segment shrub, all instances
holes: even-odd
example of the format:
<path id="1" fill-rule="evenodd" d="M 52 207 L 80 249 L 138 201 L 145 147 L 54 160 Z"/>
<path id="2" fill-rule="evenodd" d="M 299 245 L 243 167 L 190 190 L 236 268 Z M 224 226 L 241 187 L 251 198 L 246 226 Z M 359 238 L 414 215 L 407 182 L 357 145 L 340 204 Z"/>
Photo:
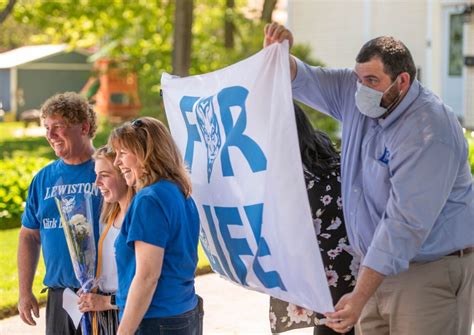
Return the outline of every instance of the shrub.
<path id="1" fill-rule="evenodd" d="M 51 161 L 41 157 L 35 157 L 15 156 L 17 157 L 7 158 L 0 160 L 0 229 L 5 229 L 20 226 L 20 218 L 24 209 L 29 185 L 34 175 L 44 166 Z"/>
<path id="2" fill-rule="evenodd" d="M 470 132 L 472 133 L 466 133 L 466 137 L 469 145 L 469 158 L 471 169 L 471 173 L 473 173 L 474 175 L 474 132 Z"/>

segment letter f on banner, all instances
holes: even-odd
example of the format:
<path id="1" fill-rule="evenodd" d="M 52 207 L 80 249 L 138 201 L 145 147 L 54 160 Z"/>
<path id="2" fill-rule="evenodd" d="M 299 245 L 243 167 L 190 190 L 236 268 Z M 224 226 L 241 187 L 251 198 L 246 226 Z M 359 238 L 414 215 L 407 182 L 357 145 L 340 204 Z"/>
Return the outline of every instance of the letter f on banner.
<path id="1" fill-rule="evenodd" d="M 202 142 L 196 125 L 190 123 L 185 113 L 193 113 L 193 107 L 195 103 L 199 98 L 198 97 L 184 96 L 180 102 L 180 108 L 187 131 L 188 138 L 187 141 L 185 154 L 184 159 L 188 165 L 191 173 L 192 169 L 194 150 L 194 142 Z"/>

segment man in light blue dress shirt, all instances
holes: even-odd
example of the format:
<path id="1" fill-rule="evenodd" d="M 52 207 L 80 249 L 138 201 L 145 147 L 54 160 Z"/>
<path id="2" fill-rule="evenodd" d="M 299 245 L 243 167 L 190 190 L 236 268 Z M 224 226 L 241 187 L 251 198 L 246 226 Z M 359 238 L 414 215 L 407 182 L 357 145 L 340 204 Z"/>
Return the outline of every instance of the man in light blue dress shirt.
<path id="1" fill-rule="evenodd" d="M 290 55 L 290 66 L 294 98 L 342 122 L 342 191 L 346 226 L 351 244 L 363 259 L 355 290 L 336 303 L 336 312 L 327 314 L 329 327 L 342 334 L 356 325 L 360 334 L 447 334 L 469 335 L 472 321 L 474 270 L 474 190 L 468 158 L 468 148 L 461 126 L 449 107 L 416 80 L 416 69 L 410 52 L 402 42 L 391 37 L 379 37 L 366 43 L 357 55 L 355 69 L 331 69 L 309 66 Z M 288 39 L 291 47 L 293 40 L 291 32 L 281 25 L 274 23 L 265 27 L 265 46 Z"/>

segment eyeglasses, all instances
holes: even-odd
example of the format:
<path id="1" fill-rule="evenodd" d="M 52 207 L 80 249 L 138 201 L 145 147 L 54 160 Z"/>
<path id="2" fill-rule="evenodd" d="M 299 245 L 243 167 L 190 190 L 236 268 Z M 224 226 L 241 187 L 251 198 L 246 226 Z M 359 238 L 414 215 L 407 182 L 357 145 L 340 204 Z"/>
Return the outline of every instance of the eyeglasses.
<path id="1" fill-rule="evenodd" d="M 131 126 L 136 129 L 141 127 L 145 124 L 144 123 L 141 119 L 136 119 L 131 122 Z"/>

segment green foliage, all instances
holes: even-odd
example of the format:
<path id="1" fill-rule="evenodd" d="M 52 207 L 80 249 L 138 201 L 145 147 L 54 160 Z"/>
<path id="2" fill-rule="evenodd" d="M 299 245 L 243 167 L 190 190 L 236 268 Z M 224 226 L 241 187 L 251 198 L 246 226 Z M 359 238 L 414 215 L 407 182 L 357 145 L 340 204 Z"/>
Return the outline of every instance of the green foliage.
<path id="1" fill-rule="evenodd" d="M 14 17 L 24 25 L 33 27 L 42 32 L 32 35 L 31 43 L 67 43 L 73 48 L 99 48 L 98 56 L 109 56 L 123 60 L 122 66 L 127 66 L 139 74 L 140 94 L 144 110 L 141 115 L 152 115 L 162 120 L 165 119 L 161 99 L 159 95 L 161 73 L 172 71 L 172 56 L 175 2 L 170 0 L 158 0 L 154 1 L 140 0 L 135 1 L 115 0 L 112 6 L 109 0 L 48 1 L 36 0 L 20 0 L 15 9 Z M 264 23 L 259 20 L 260 13 L 249 9 L 247 0 L 236 0 L 234 8 L 230 9 L 226 7 L 226 0 L 194 0 L 191 75 L 207 73 L 235 63 L 261 50 L 263 42 L 263 29 Z M 327 132 L 335 139 L 337 132 L 337 124 L 326 116 L 310 111 L 309 114 L 316 127 Z M 292 51 L 299 58 L 313 65 L 323 65 L 320 61 L 311 58 L 311 48 L 307 45 L 294 45 Z M 224 22 L 226 17 L 232 20 L 234 28 L 234 47 L 229 49 L 224 46 Z"/>
<path id="2" fill-rule="evenodd" d="M 15 137 L 13 138 L 9 138 L 2 141 L 0 139 L 0 145 L 2 150 L 0 152 L 0 159 L 4 159 L 14 157 L 22 157 L 29 156 L 33 151 L 35 157 L 43 157 L 51 160 L 56 158 L 54 153 L 49 146 L 47 140 L 43 137 Z"/>
<path id="3" fill-rule="evenodd" d="M 138 72 L 145 105 L 156 105 L 159 100 L 159 82 L 163 71 L 171 72 L 173 32 L 175 2 L 168 0 L 149 1 L 145 0 L 134 1 L 116 0 L 112 6 L 108 0 L 57 1 L 27 0 L 18 3 L 15 9 L 15 18 L 23 24 L 40 29 L 41 33 L 35 34 L 29 42 L 36 43 L 68 43 L 73 48 L 81 48 L 100 47 L 100 55 L 110 55 L 126 61 L 127 65 Z M 194 0 L 192 59 L 190 74 L 206 73 L 223 67 L 245 58 L 261 49 L 263 34 L 263 24 L 257 19 L 251 19 L 246 6 L 248 1 L 236 0 L 234 9 L 226 9 L 226 0 Z M 226 49 L 224 45 L 224 17 L 231 17 L 235 28 L 235 45 L 233 49 Z"/>
<path id="4" fill-rule="evenodd" d="M 291 51 L 292 55 L 293 55 L 305 62 L 313 66 L 325 66 L 325 64 L 321 61 L 312 57 L 311 54 L 311 47 L 307 44 L 296 44 L 292 47 Z"/>
<path id="5" fill-rule="evenodd" d="M 63 1 L 51 1 L 34 0 L 21 2 L 16 7 L 15 16 L 18 21 L 41 29 L 41 33 L 32 36 L 31 43 L 67 43 L 73 48 L 100 48 L 101 56 L 112 56 L 122 60 L 126 66 L 138 72 L 140 76 L 140 84 L 145 95 L 145 99 L 149 97 L 157 99 L 159 90 L 158 83 L 163 71 L 171 72 L 171 65 L 174 1 L 158 0 L 121 1 L 95 0 Z"/>
<path id="6" fill-rule="evenodd" d="M 142 100 L 144 105 L 157 105 L 159 101 L 159 84 L 162 72 L 172 72 L 172 46 L 175 2 L 168 0 L 146 1 L 114 1 L 113 6 L 107 0 L 52 1 L 31 0 L 33 1 L 20 1 L 15 8 L 15 18 L 23 24 L 40 29 L 41 33 L 35 34 L 29 42 L 36 43 L 68 43 L 73 48 L 81 48 L 100 47 L 100 56 L 110 56 L 124 60 L 123 64 L 139 73 Z M 193 30 L 191 74 L 198 74 L 212 71 L 236 62 L 259 50 L 262 44 L 263 26 L 258 20 L 253 20 L 244 16 L 243 8 L 247 1 L 237 0 L 235 9 L 226 11 L 226 0 L 195 0 Z M 231 50 L 224 48 L 224 19 L 226 15 L 234 20 L 235 32 L 235 47 Z"/>
<path id="7" fill-rule="evenodd" d="M 194 12 L 195 19 L 193 23 L 193 50 L 191 70 L 191 74 L 200 74 L 210 72 L 240 61 L 257 52 L 262 48 L 263 40 L 263 28 L 264 24 L 257 19 L 249 18 L 248 13 L 244 12 L 244 6 L 247 2 L 236 0 L 236 5 L 234 9 L 226 9 L 225 4 L 226 0 L 215 0 L 211 1 L 201 1 L 203 4 L 196 6 Z M 226 16 L 232 20 L 234 27 L 234 48 L 229 49 L 224 46 L 224 21 Z"/>
<path id="8" fill-rule="evenodd" d="M 17 256 L 19 228 L 14 229 L 0 230 L 0 250 L 2 250 L 2 257 L 0 257 L 0 267 L 3 271 L 0 271 L 0 300 L 0 319 L 19 313 L 16 306 L 18 299 L 19 292 L 18 289 L 18 283 Z M 46 293 L 41 294 L 40 292 L 43 287 L 42 281 L 45 274 L 45 267 L 41 256 L 34 279 L 33 286 L 33 293 L 42 305 L 44 305 L 46 298 Z"/>
<path id="9" fill-rule="evenodd" d="M 339 132 L 339 123 L 334 119 L 316 110 L 301 103 L 298 103 L 307 114 L 311 122 L 315 128 L 324 132 L 329 136 L 334 143 L 339 147 L 340 143 Z"/>
<path id="10" fill-rule="evenodd" d="M 308 115 L 312 123 L 315 128 L 320 130 L 326 132 L 335 143 L 339 143 L 339 123 L 334 119 L 311 108 L 301 103 L 299 104 Z M 317 59 L 311 58 L 311 49 L 309 45 L 299 44 L 295 44 L 291 51 L 292 54 L 306 63 L 315 66 L 325 66 L 324 63 Z"/>
<path id="11" fill-rule="evenodd" d="M 2 142 L 9 139 L 13 139 L 15 137 L 15 133 L 19 131 L 20 128 L 21 130 L 22 123 L 16 122 L 3 122 L 1 123 L 0 124 L 0 142 Z"/>
<path id="12" fill-rule="evenodd" d="M 473 131 L 469 133 L 466 133 L 466 138 L 468 142 L 469 148 L 469 160 L 471 169 L 471 173 L 474 174 L 474 131 Z"/>
<path id="13" fill-rule="evenodd" d="M 14 19 L 13 15 L 10 15 L 0 26 L 0 52 L 6 51 L 12 49 L 23 46 L 30 36 L 40 31 L 36 28 L 28 25 L 24 25 Z M 3 1 L 4 5 L 2 5 L 2 1 L 0 0 L 0 12 L 5 6 L 7 1 Z"/>
<path id="14" fill-rule="evenodd" d="M 0 160 L 0 229 L 4 229 L 13 226 L 20 226 L 20 221 L 19 219 L 23 211 L 28 189 L 30 183 L 34 175 L 44 166 L 50 161 L 44 158 L 30 157 L 25 156 L 23 157 L 16 157 Z"/>

